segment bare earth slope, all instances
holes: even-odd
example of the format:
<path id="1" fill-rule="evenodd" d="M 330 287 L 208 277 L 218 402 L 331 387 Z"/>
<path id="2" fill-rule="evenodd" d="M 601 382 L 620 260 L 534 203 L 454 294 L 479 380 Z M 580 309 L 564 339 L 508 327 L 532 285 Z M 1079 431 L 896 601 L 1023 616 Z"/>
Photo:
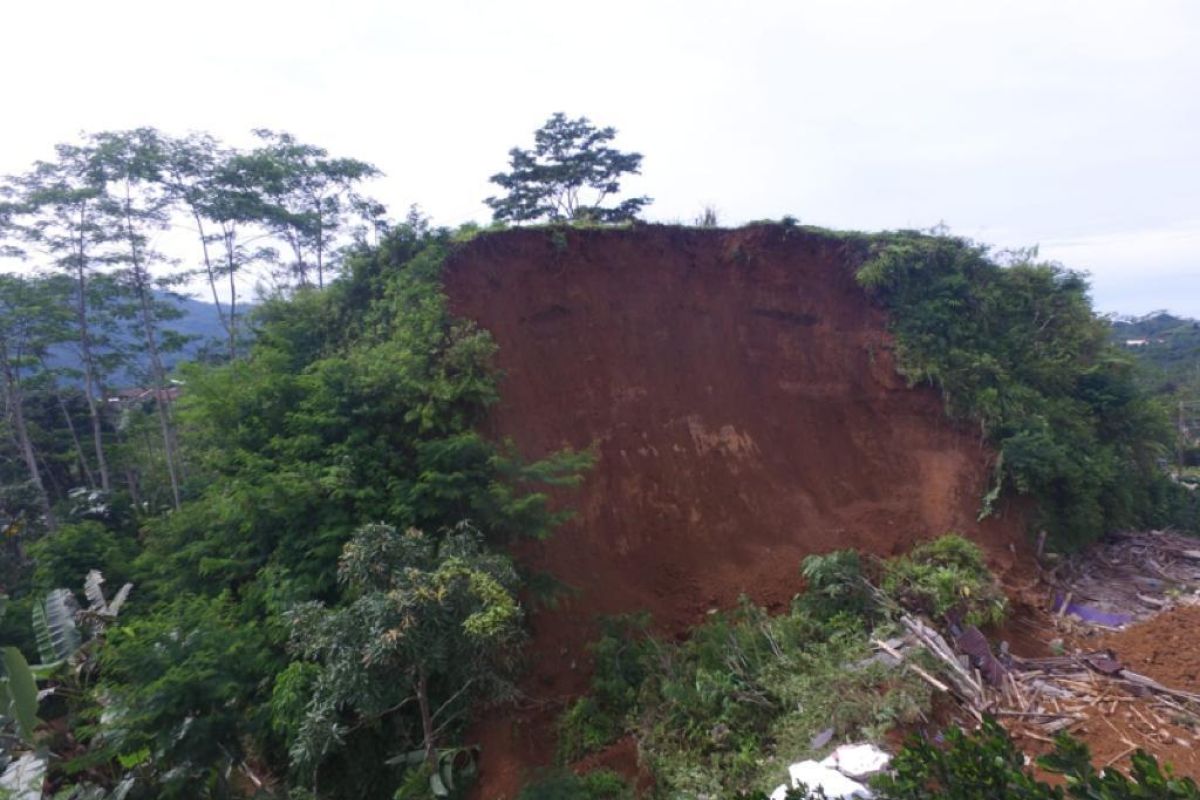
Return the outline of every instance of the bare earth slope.
<path id="1" fill-rule="evenodd" d="M 499 346 L 502 399 L 488 420 L 489 435 L 512 439 L 527 456 L 539 456 L 563 447 L 595 448 L 599 460 L 580 490 L 565 497 L 579 512 L 551 541 L 524 549 L 521 559 L 578 589 L 573 601 L 534 615 L 529 712 L 487 721 L 476 732 L 483 742 L 481 798 L 513 797 L 525 771 L 553 757 L 547 726 L 563 699 L 586 688 L 586 649 L 595 615 L 648 610 L 662 630 L 680 634 L 712 608 L 731 606 L 741 594 L 778 608 L 800 589 L 798 566 L 806 554 L 850 547 L 885 555 L 906 549 L 916 540 L 956 529 L 982 542 L 1002 572 L 1021 533 L 1017 514 L 980 524 L 975 520 L 991 457 L 976 437 L 949 423 L 934 390 L 909 389 L 895 372 L 885 318 L 855 283 L 845 247 L 835 238 L 774 225 L 730 231 L 645 226 L 629 230 L 520 230 L 478 238 L 450 261 L 445 277 L 452 310 L 490 330 Z"/>

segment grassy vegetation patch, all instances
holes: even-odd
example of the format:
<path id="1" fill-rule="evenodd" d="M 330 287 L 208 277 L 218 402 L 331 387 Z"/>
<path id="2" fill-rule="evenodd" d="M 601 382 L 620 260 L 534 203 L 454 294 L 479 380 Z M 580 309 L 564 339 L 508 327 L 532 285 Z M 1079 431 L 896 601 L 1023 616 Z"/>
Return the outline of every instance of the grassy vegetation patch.
<path id="1" fill-rule="evenodd" d="M 950 534 L 915 547 L 910 553 L 886 562 L 881 589 L 904 607 L 938 619 L 956 612 L 967 624 L 982 625 L 1002 622 L 1007 610 L 1007 601 L 997 582 L 986 567 L 982 551 L 977 545 L 957 534 Z"/>
<path id="2" fill-rule="evenodd" d="M 595 661 L 592 692 L 570 705 L 560 720 L 559 762 L 570 763 L 632 732 L 661 797 L 730 797 L 778 783 L 788 764 L 806 758 L 819 758 L 842 741 L 880 740 L 892 728 L 920 723 L 931 707 L 931 690 L 924 681 L 876 654 L 870 640 L 896 634 L 890 618 L 898 608 L 940 620 L 951 615 L 971 623 L 1000 622 L 1006 602 L 978 546 L 956 534 L 947 534 L 888 561 L 869 560 L 851 550 L 807 557 L 801 570 L 808 586 L 785 614 L 773 615 L 746 600 L 734 609 L 713 616 L 681 643 L 654 638 L 645 615 L 605 620 L 603 636 L 591 646 Z"/>

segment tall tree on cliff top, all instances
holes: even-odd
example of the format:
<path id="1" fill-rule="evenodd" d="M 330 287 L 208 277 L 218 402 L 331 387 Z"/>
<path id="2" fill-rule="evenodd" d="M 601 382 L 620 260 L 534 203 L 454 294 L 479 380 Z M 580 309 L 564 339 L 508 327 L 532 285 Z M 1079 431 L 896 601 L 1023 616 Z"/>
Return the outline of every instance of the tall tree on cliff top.
<path id="1" fill-rule="evenodd" d="M 546 219 L 553 221 L 587 220 L 612 223 L 632 220 L 652 199 L 644 196 L 627 199 L 612 207 L 602 206 L 605 200 L 619 193 L 621 176 L 640 173 L 642 154 L 621 152 L 607 145 L 617 135 L 613 127 L 596 129 L 585 116 L 572 120 L 560 112 L 554 114 L 535 134 L 535 147 L 531 150 L 513 149 L 509 151 L 510 172 L 496 174 L 489 179 L 509 192 L 506 197 L 489 197 L 484 202 L 492 208 L 494 220 L 519 222 Z"/>

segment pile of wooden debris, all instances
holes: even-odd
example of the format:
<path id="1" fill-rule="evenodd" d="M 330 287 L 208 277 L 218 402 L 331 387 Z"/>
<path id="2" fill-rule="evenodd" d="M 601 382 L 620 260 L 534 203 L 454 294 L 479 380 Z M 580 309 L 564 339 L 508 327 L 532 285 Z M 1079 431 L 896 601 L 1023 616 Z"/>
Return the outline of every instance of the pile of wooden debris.
<path id="1" fill-rule="evenodd" d="M 1081 650 L 1051 657 L 1023 658 L 1009 652 L 1004 642 L 995 650 L 979 628 L 952 626 L 945 637 L 924 620 L 905 614 L 898 617 L 907 635 L 887 642 L 875 641 L 876 647 L 890 658 L 900 661 L 937 689 L 953 695 L 964 712 L 978 721 L 988 714 L 1001 722 L 1014 736 L 1050 744 L 1060 732 L 1106 736 L 1118 744 L 1106 763 L 1111 764 L 1140 748 L 1155 752 L 1164 748 L 1192 750 L 1200 741 L 1200 693 L 1174 688 L 1130 669 L 1113 650 Z M 1149 532 L 1121 534 L 1077 556 L 1063 559 L 1043 575 L 1043 587 L 1052 598 L 1050 620 L 1062 630 L 1077 633 L 1086 628 L 1094 632 L 1117 629 L 1152 618 L 1168 608 L 1200 605 L 1200 541 L 1170 533 Z M 937 668 L 922 667 L 914 658 L 918 651 L 927 653 Z"/>
<path id="2" fill-rule="evenodd" d="M 1065 559 L 1042 573 L 1042 580 L 1051 595 L 1051 607 L 1060 617 L 1068 615 L 1094 627 L 1117 628 L 1146 619 L 1168 608 L 1179 605 L 1200 604 L 1200 540 L 1171 532 L 1149 531 L 1116 534 L 1076 555 Z"/>
<path id="3" fill-rule="evenodd" d="M 994 653 L 978 628 L 967 628 L 950 643 L 930 625 L 908 615 L 900 620 L 909 633 L 899 641 L 875 641 L 877 647 L 921 676 L 935 688 L 953 695 L 967 713 L 980 722 L 986 714 L 995 717 L 1015 736 L 1051 743 L 1055 734 L 1097 724 L 1106 725 L 1133 751 L 1140 746 L 1152 750 L 1155 743 L 1189 746 L 1200 739 L 1200 694 L 1168 687 L 1121 664 L 1110 650 L 1046 658 L 1021 658 L 1005 652 Z M 911 656 L 920 649 L 941 664 L 936 676 L 915 662 Z"/>

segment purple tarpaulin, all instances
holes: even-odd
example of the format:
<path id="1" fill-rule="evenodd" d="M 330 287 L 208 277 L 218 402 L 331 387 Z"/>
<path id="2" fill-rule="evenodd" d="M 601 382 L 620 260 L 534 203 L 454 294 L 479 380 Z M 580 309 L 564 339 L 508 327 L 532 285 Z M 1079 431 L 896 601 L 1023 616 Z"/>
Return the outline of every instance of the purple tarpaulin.
<path id="1" fill-rule="evenodd" d="M 1118 627 L 1126 625 L 1133 621 L 1133 616 L 1102 611 L 1098 609 L 1072 602 L 1067 605 L 1065 613 L 1072 614 L 1087 622 L 1091 622 L 1112 627 Z M 1054 610 L 1057 614 L 1062 610 L 1063 598 L 1060 594 L 1055 596 Z"/>

